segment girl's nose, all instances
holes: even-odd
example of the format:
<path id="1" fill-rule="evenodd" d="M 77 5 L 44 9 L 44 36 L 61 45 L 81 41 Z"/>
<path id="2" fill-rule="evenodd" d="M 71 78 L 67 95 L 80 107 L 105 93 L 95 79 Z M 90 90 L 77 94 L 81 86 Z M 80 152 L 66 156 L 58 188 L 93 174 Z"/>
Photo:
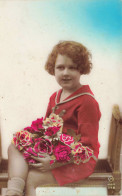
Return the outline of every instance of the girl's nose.
<path id="1" fill-rule="evenodd" d="M 69 73 L 69 71 L 66 67 L 63 71 L 63 75 L 68 75 Z"/>

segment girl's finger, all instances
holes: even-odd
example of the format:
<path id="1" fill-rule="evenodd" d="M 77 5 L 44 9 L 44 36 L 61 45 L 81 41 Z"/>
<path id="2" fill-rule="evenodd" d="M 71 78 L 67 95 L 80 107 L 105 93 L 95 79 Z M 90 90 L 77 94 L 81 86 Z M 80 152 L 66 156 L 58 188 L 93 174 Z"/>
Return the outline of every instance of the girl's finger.
<path id="1" fill-rule="evenodd" d="M 31 156 L 34 160 L 41 161 L 42 158 L 38 157 Z"/>
<path id="2" fill-rule="evenodd" d="M 37 157 L 31 156 L 33 159 L 38 161 L 41 162 L 45 161 L 45 158 L 47 157 L 44 157 L 40 158 L 42 157 Z"/>
<path id="3" fill-rule="evenodd" d="M 50 155 L 46 153 L 39 153 L 39 156 L 42 156 L 42 158 L 48 157 Z"/>
<path id="4" fill-rule="evenodd" d="M 41 172 L 46 172 L 46 170 L 44 169 L 42 169 Z"/>
<path id="5" fill-rule="evenodd" d="M 34 167 L 37 168 L 41 168 L 42 167 L 42 163 L 39 163 L 35 164 L 29 164 L 29 165 Z"/>

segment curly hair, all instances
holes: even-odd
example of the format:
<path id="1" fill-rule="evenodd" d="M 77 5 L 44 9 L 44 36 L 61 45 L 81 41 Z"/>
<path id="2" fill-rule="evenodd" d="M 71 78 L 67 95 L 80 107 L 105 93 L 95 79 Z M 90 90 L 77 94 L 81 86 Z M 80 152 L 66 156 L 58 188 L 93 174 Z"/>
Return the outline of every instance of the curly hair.
<path id="1" fill-rule="evenodd" d="M 79 70 L 81 74 L 86 74 L 90 73 L 92 66 L 91 58 L 91 54 L 85 46 L 80 43 L 73 41 L 63 41 L 54 46 L 52 51 L 49 55 L 47 61 L 45 65 L 45 69 L 49 74 L 54 75 L 55 75 L 55 65 L 56 59 L 58 55 L 58 54 L 65 55 L 72 59 L 73 62 L 77 65 L 77 69 Z"/>

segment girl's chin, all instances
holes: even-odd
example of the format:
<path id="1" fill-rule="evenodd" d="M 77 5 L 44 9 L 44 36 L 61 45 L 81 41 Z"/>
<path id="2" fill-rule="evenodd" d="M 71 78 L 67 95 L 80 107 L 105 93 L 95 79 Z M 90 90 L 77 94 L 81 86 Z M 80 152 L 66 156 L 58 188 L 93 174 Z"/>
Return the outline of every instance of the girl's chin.
<path id="1" fill-rule="evenodd" d="M 73 88 L 73 86 L 63 85 L 61 86 L 63 90 L 71 91 Z"/>
<path id="2" fill-rule="evenodd" d="M 60 86 L 63 88 L 72 88 L 72 85 L 66 84 L 61 84 Z"/>
<path id="3" fill-rule="evenodd" d="M 61 89 L 66 90 L 72 92 L 76 91 L 76 90 L 82 86 L 81 84 L 77 86 L 75 86 L 72 84 L 73 85 L 69 84 L 71 85 L 65 84 L 58 84 L 63 88 Z"/>

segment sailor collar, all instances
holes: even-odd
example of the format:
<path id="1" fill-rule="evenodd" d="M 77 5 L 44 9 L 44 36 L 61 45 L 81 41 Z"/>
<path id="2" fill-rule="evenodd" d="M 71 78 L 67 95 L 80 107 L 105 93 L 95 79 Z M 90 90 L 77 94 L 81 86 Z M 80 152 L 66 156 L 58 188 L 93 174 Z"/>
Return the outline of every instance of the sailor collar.
<path id="1" fill-rule="evenodd" d="M 63 101 L 58 103 L 57 99 L 59 94 L 59 91 L 61 90 L 57 91 L 55 99 L 55 105 L 57 106 L 58 105 L 62 105 L 60 104 L 66 103 L 75 99 L 78 97 L 85 95 L 88 95 L 94 98 L 95 99 L 94 95 L 92 95 L 92 94 L 87 92 L 81 93 L 78 94 L 67 99 Z"/>

